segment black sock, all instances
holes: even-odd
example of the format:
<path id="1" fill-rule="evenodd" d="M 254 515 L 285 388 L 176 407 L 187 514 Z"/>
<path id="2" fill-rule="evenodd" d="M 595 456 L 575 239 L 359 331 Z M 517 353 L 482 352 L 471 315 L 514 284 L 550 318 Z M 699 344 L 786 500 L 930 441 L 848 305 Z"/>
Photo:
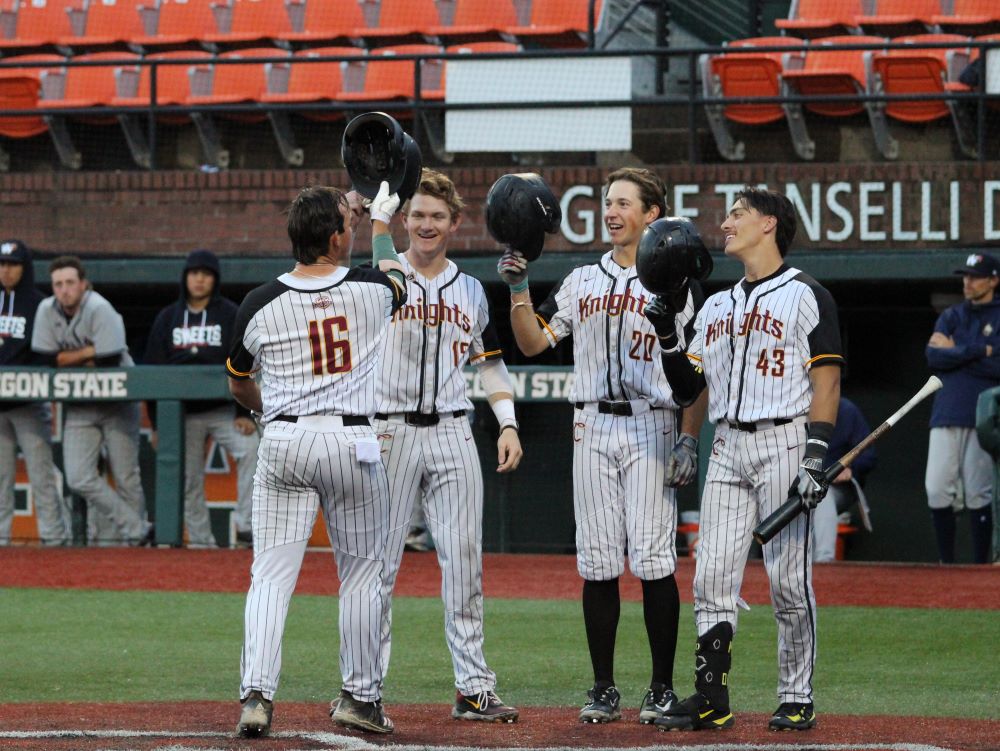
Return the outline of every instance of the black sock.
<path id="1" fill-rule="evenodd" d="M 667 689 L 673 689 L 672 676 L 676 649 L 679 618 L 679 595 L 674 574 L 657 580 L 642 581 L 644 618 L 652 657 L 652 674 L 651 683 L 663 684 Z"/>
<path id="2" fill-rule="evenodd" d="M 614 684 L 613 670 L 615 641 L 620 612 L 620 599 L 618 578 L 606 581 L 584 580 L 582 599 L 584 619 L 588 644 L 595 678 L 595 685 L 600 689 Z"/>
<path id="3" fill-rule="evenodd" d="M 956 528 L 954 510 L 950 507 L 940 509 L 931 509 L 932 519 L 939 551 L 939 558 L 942 563 L 955 563 L 955 558 L 954 550 L 955 546 L 955 532 Z"/>
<path id="4" fill-rule="evenodd" d="M 973 562 L 977 564 L 991 563 L 991 554 L 993 530 L 993 522 L 992 507 L 988 505 L 982 508 L 969 510 L 973 555 Z"/>

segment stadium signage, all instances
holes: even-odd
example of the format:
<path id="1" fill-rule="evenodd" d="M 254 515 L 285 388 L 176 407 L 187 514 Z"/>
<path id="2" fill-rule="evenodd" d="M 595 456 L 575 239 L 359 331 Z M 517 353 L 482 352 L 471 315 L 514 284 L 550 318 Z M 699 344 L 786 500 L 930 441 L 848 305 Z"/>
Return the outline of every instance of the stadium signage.
<path id="1" fill-rule="evenodd" d="M 55 372 L 4 371 L 0 375 L 0 398 L 16 399 L 111 399 L 128 397 L 127 373 L 119 371 L 67 372 Z"/>
<path id="2" fill-rule="evenodd" d="M 525 368 L 512 369 L 510 375 L 514 388 L 514 395 L 517 400 L 534 401 L 566 401 L 573 386 L 573 373 L 567 368 L 544 370 L 534 370 L 529 366 Z M 484 400 L 488 397 L 482 385 L 477 368 L 465 369 L 464 375 L 470 398 L 474 400 Z"/>
<path id="3" fill-rule="evenodd" d="M 958 181 L 853 181 L 838 180 L 826 183 L 802 181 L 758 184 L 784 191 L 795 207 L 802 227 L 802 240 L 817 244 L 868 243 L 927 244 L 1000 240 L 1000 181 L 989 180 L 971 184 Z M 710 184 L 678 183 L 668 186 L 667 197 L 671 214 L 692 218 L 707 238 L 718 233 L 718 226 L 744 183 L 719 182 Z M 577 184 L 566 187 L 561 194 L 562 234 L 572 245 L 590 245 L 597 242 L 597 228 L 601 229 L 600 243 L 611 242 L 602 220 L 601 187 Z M 972 202 L 966 201 L 971 187 L 981 200 Z M 977 204 L 982 206 L 980 217 L 969 217 L 969 213 L 977 210 Z"/>

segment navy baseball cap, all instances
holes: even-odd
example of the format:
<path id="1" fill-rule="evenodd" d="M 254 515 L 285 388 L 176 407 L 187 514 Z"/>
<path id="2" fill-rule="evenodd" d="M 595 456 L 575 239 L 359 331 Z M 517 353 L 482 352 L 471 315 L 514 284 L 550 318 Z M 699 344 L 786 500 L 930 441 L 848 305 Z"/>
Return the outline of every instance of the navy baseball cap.
<path id="1" fill-rule="evenodd" d="M 986 254 L 972 254 L 967 257 L 964 267 L 953 270 L 954 274 L 970 275 L 980 277 L 996 277 L 1000 276 L 1000 261 L 992 255 Z"/>
<path id="2" fill-rule="evenodd" d="M 27 248 L 22 241 L 14 239 L 15 240 L 5 240 L 0 243 L 0 262 L 14 263 L 23 265 L 27 259 Z"/>

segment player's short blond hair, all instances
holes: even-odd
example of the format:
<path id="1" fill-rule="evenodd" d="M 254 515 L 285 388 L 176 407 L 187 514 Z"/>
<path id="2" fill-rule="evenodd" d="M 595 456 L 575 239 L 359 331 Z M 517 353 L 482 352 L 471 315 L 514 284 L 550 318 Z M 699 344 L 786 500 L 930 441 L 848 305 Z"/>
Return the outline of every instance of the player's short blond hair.
<path id="1" fill-rule="evenodd" d="M 619 181 L 630 181 L 637 187 L 646 212 L 655 205 L 659 210 L 659 219 L 668 215 L 669 208 L 666 202 L 666 187 L 661 178 L 646 168 L 624 167 L 610 173 L 605 180 L 604 188 L 605 195 L 613 183 Z"/>
<path id="2" fill-rule="evenodd" d="M 442 200 L 449 208 L 453 222 L 460 216 L 465 205 L 452 180 L 442 173 L 428 168 L 423 168 L 420 183 L 415 194 L 422 194 Z M 404 208 L 404 214 L 409 214 L 409 200 Z"/>

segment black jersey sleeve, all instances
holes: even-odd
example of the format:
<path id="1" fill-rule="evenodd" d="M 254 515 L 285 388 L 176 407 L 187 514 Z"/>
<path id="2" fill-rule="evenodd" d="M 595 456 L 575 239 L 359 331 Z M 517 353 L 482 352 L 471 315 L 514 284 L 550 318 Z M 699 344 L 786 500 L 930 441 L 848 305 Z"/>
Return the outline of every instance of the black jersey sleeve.
<path id="1" fill-rule="evenodd" d="M 249 350 L 246 335 L 253 319 L 264 306 L 289 289 L 279 281 L 275 280 L 253 290 L 247 295 L 236 314 L 226 366 L 227 374 L 233 379 L 246 379 L 251 377 L 254 369 L 254 354 Z"/>
<path id="2" fill-rule="evenodd" d="M 810 356 L 806 364 L 808 368 L 830 365 L 844 366 L 845 362 L 841 341 L 837 306 L 831 294 L 814 279 L 804 274 L 800 274 L 797 279 L 808 285 L 815 299 L 816 311 L 816 322 L 807 335 Z"/>

